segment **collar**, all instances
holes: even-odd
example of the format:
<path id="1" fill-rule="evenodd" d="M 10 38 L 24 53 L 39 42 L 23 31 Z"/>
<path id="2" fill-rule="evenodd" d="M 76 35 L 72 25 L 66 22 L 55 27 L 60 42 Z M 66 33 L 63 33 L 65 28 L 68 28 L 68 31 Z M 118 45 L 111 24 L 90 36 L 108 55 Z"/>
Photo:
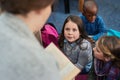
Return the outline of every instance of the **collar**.
<path id="1" fill-rule="evenodd" d="M 70 43 L 68 40 L 64 39 L 64 43 L 66 43 L 70 44 L 71 47 L 73 47 L 79 43 L 80 43 L 81 39 L 79 39 L 75 41 Z"/>

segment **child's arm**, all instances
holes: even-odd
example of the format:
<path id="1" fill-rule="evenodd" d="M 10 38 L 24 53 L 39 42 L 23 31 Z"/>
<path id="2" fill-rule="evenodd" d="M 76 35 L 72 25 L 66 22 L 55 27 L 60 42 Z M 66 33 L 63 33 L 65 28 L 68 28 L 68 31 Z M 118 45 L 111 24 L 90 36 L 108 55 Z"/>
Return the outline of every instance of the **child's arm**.
<path id="1" fill-rule="evenodd" d="M 79 5 L 78 3 L 79 10 L 82 14 L 83 10 L 83 8 L 84 0 L 80 0 L 78 1 Z"/>
<path id="2" fill-rule="evenodd" d="M 97 24 L 98 34 L 94 35 L 92 38 L 96 41 L 102 36 L 106 33 L 107 29 L 105 24 L 102 18 L 100 17 L 98 17 L 98 22 L 95 24 Z"/>
<path id="3" fill-rule="evenodd" d="M 85 49 L 81 50 L 79 53 L 79 55 L 77 63 L 75 64 L 79 69 L 83 69 L 85 66 L 86 65 L 90 62 L 92 62 L 93 57 L 92 56 L 92 48 L 90 43 L 88 42 L 86 42 L 82 44 Z"/>

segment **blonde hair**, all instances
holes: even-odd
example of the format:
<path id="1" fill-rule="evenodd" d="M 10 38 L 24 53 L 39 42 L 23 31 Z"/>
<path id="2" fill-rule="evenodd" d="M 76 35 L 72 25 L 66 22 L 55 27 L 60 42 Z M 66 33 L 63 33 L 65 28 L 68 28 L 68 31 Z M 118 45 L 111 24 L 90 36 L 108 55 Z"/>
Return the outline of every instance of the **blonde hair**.
<path id="1" fill-rule="evenodd" d="M 113 64 L 114 64 L 120 67 L 120 39 L 114 36 L 105 36 L 101 37 L 98 41 L 98 46 L 99 48 L 102 52 L 104 56 L 104 57 L 112 59 L 110 60 L 114 62 Z"/>

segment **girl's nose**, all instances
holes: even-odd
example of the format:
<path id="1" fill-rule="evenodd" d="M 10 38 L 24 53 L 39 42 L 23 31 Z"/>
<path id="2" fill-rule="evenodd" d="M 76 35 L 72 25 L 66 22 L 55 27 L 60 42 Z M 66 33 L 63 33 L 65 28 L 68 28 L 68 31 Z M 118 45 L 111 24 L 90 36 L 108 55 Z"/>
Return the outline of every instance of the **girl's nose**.
<path id="1" fill-rule="evenodd" d="M 68 33 L 71 34 L 73 33 L 71 29 Z"/>

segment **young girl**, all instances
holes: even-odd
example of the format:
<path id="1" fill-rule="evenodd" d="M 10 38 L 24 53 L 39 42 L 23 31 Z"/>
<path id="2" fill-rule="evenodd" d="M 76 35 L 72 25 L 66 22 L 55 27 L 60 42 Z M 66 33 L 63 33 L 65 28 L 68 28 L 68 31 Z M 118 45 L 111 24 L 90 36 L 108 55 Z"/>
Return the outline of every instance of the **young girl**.
<path id="1" fill-rule="evenodd" d="M 91 67 L 92 61 L 92 47 L 90 42 L 88 41 L 92 40 L 87 36 L 85 31 L 84 28 L 82 20 L 81 21 L 80 17 L 72 15 L 71 15 L 67 17 L 64 23 L 61 35 L 60 36 L 58 43 L 60 48 L 63 52 L 69 59 L 72 63 L 80 69 L 82 73 L 87 73 Z"/>
<path id="2" fill-rule="evenodd" d="M 94 80 L 118 80 L 120 79 L 120 39 L 116 37 L 112 36 L 104 36 L 100 38 L 96 43 L 96 47 L 92 50 L 94 50 L 95 61 L 94 59 L 95 62 L 94 63 L 95 72 L 97 76 L 98 77 Z M 93 80 L 95 79 L 91 79 Z"/>

